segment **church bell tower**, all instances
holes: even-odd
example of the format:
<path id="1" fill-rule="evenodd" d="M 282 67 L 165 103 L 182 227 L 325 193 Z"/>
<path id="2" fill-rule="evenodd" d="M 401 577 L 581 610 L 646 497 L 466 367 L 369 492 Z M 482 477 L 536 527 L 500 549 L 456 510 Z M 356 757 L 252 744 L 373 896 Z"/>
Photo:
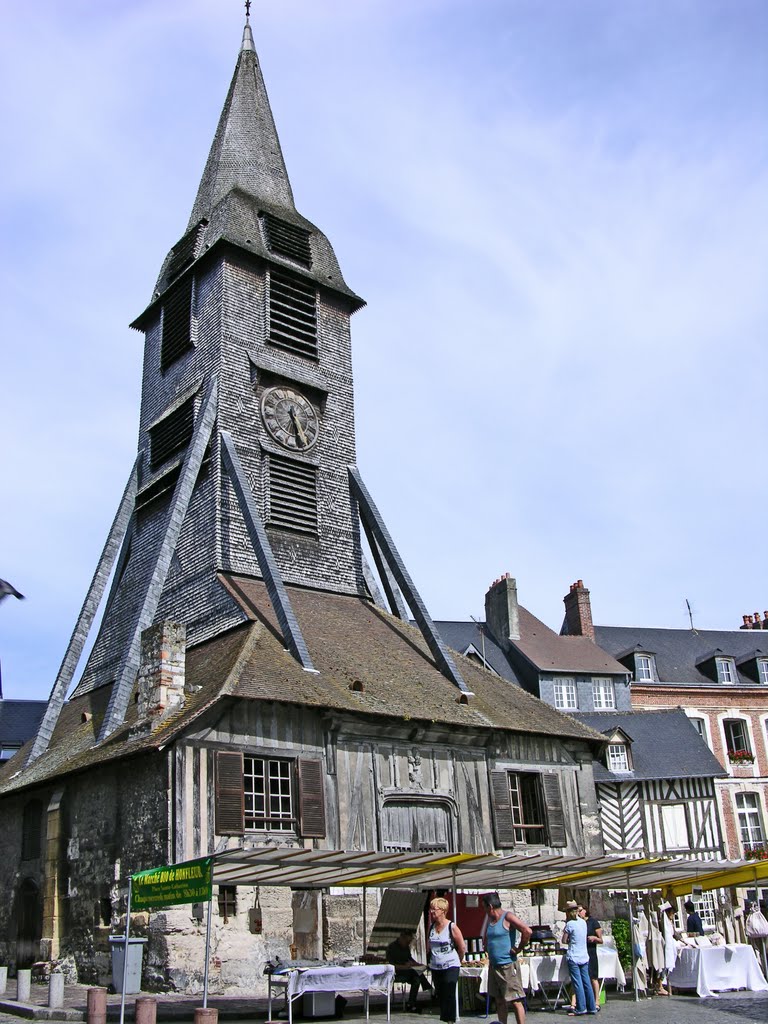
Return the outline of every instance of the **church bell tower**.
<path id="1" fill-rule="evenodd" d="M 248 22 L 238 60 L 186 230 L 163 263 L 150 304 L 131 325 L 145 334 L 135 505 L 103 624 L 77 693 L 114 681 L 122 653 L 146 601 L 156 606 L 152 617 L 184 622 L 189 644 L 206 639 L 243 621 L 243 613 L 222 584 L 218 574 L 263 575 L 229 476 L 222 464 L 221 431 L 230 435 L 283 582 L 356 595 L 364 593 L 358 523 L 352 504 L 347 467 L 355 462 L 353 391 L 349 320 L 364 302 L 347 287 L 328 238 L 297 211 Z M 178 490 L 186 485 L 188 504 L 171 553 L 167 541 Z M 200 447 L 197 474 L 183 474 L 196 441 Z"/>

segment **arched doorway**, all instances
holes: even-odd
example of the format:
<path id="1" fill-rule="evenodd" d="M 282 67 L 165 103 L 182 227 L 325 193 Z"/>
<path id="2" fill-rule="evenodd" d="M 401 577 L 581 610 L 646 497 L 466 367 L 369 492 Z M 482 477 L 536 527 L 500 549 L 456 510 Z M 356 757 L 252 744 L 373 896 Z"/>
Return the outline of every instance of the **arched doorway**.
<path id="1" fill-rule="evenodd" d="M 42 934 L 42 911 L 39 887 L 32 879 L 25 879 L 20 885 L 18 893 L 17 967 L 18 968 L 28 968 L 40 958 L 40 942 Z"/>

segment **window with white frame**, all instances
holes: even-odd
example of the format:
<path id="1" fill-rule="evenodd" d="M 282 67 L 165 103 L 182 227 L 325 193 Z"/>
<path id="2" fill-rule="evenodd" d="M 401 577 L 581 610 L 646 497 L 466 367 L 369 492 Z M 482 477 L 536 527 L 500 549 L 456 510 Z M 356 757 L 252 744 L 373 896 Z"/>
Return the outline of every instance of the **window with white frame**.
<path id="1" fill-rule="evenodd" d="M 734 664 L 731 659 L 718 657 L 716 659 L 716 666 L 718 682 L 730 684 L 735 682 L 735 673 Z"/>
<path id="2" fill-rule="evenodd" d="M 630 770 L 628 750 L 626 744 L 622 743 L 613 743 L 608 745 L 607 758 L 607 766 L 610 771 L 617 772 L 625 772 Z"/>
<path id="3" fill-rule="evenodd" d="M 685 900 L 694 902 L 696 910 L 705 926 L 714 929 L 716 925 L 716 912 L 717 906 L 714 892 L 708 891 L 696 895 L 688 894 Z"/>
<path id="4" fill-rule="evenodd" d="M 294 830 L 296 826 L 296 815 L 294 807 L 292 779 L 292 762 L 283 760 L 245 756 L 244 760 L 243 781 L 246 829 L 266 829 L 274 831 Z"/>
<path id="5" fill-rule="evenodd" d="M 704 718 L 691 716 L 690 715 L 689 720 L 704 741 L 707 741 L 706 727 Z"/>
<path id="6" fill-rule="evenodd" d="M 746 793 L 737 793 L 735 799 L 739 831 L 742 844 L 744 848 L 762 844 L 766 841 L 762 822 L 758 794 L 748 792 Z"/>
<path id="7" fill-rule="evenodd" d="M 750 755 L 752 754 L 747 724 L 746 720 L 739 718 L 737 719 L 723 719 L 723 727 L 725 736 L 727 752 L 729 756 L 740 753 Z"/>
<path id="8" fill-rule="evenodd" d="M 653 670 L 651 657 L 646 655 L 636 655 L 635 660 L 635 677 L 636 681 L 653 681 Z"/>
<path id="9" fill-rule="evenodd" d="M 592 681 L 593 704 L 594 710 L 615 709 L 615 694 L 614 683 L 610 678 L 600 677 L 594 677 Z"/>
<path id="10" fill-rule="evenodd" d="M 758 659 L 758 677 L 760 682 L 768 684 L 768 659 Z"/>
<path id="11" fill-rule="evenodd" d="M 682 804 L 661 805 L 661 810 L 664 850 L 669 851 L 688 849 L 690 845 L 686 807 Z"/>
<path id="12" fill-rule="evenodd" d="M 578 703 L 577 690 L 575 680 L 571 678 L 564 677 L 554 680 L 554 697 L 555 707 L 559 709 L 578 709 Z"/>

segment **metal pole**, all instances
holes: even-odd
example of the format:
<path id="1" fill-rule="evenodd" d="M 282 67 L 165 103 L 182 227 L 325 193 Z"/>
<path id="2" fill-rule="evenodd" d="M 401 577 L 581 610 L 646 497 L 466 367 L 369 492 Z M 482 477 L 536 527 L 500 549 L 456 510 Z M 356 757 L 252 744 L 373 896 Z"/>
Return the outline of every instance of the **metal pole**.
<path id="1" fill-rule="evenodd" d="M 627 887 L 626 892 L 628 908 L 629 926 L 629 936 L 632 967 L 632 980 L 635 1002 L 639 1002 L 639 996 L 636 971 L 636 959 L 633 929 L 633 921 L 630 886 L 630 878 L 629 871 L 627 871 Z"/>
<path id="2" fill-rule="evenodd" d="M 458 914 L 456 884 L 456 869 L 454 865 L 452 868 L 452 883 L 451 887 L 453 908 L 452 906 L 454 923 L 458 926 Z M 456 1021 L 460 1022 L 460 976 L 456 983 L 455 995 Z"/>
<path id="3" fill-rule="evenodd" d="M 125 930 L 124 947 L 124 956 L 121 992 L 120 1019 L 120 1024 L 124 1024 L 125 1012 L 125 1003 L 127 976 L 130 924 L 130 919 L 132 895 L 132 876 L 129 875 L 128 893 Z"/>
<path id="4" fill-rule="evenodd" d="M 207 1007 L 210 955 L 211 929 L 212 907 L 212 887 L 209 899 L 207 917 L 205 956 L 204 979 L 203 1009 Z"/>
<path id="5" fill-rule="evenodd" d="M 362 960 L 364 961 L 366 952 L 367 936 L 367 917 L 366 898 L 367 890 L 366 886 L 363 886 L 362 893 L 362 920 L 363 924 L 362 947 Z"/>

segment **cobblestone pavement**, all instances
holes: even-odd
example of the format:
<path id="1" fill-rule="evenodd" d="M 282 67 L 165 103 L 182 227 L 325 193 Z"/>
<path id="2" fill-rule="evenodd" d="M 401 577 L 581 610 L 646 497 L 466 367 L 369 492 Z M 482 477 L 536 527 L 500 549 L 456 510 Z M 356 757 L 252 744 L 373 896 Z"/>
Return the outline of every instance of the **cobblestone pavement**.
<path id="1" fill-rule="evenodd" d="M 612 992 L 596 1020 L 601 1024 L 738 1024 L 768 1024 L 768 993 L 735 992 L 722 994 L 719 998 L 700 999 L 694 995 L 690 995 L 644 999 L 636 1003 L 631 995 L 618 995 Z M 211 997 L 208 1004 L 218 1008 L 221 1021 L 237 1021 L 241 1024 L 264 1022 L 266 1018 L 266 1000 L 231 997 Z M 192 1024 L 195 1006 L 201 1006 L 201 999 L 170 995 L 158 996 L 157 1022 L 177 1022 Z M 393 1011 L 391 1024 L 415 1024 L 419 1019 L 426 1024 L 438 1024 L 437 1013 L 425 1005 L 420 1016 Z M 553 1012 L 539 1009 L 534 1006 L 528 1011 L 528 1024 L 548 1024 L 552 1021 L 569 1019 L 563 1009 Z M 361 998 L 352 996 L 343 1018 L 344 1024 L 366 1024 Z M 77 986 L 67 991 L 65 1001 L 67 1009 L 86 1009 L 86 987 Z M 371 998 L 371 1019 L 377 1024 L 385 1023 L 385 1003 Z M 111 994 L 108 998 L 108 1024 L 118 1020 L 120 997 Z M 0 1024 L 19 1024 L 22 1017 L 30 1018 L 30 1013 L 9 1013 L 4 1009 L 0 1014 Z M 497 1018 L 492 1014 L 488 1018 L 467 1015 L 462 1018 L 462 1024 L 495 1024 Z M 133 1022 L 134 995 L 126 998 L 126 1021 Z M 42 1006 L 45 1002 L 43 995 L 36 999 L 33 991 L 33 1001 Z M 297 1024 L 307 1021 L 297 1015 Z M 327 1020 L 320 1019 L 319 1024 L 327 1024 Z M 515 1020 L 510 1013 L 510 1024 Z"/>

